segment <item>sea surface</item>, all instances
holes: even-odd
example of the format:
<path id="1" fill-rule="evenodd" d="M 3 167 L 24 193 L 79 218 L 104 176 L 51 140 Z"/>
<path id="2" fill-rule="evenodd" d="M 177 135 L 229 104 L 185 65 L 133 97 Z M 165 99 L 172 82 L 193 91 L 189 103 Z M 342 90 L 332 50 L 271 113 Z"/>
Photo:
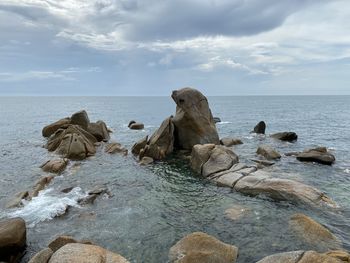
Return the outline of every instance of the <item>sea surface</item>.
<path id="1" fill-rule="evenodd" d="M 298 162 L 294 157 L 284 157 L 273 166 L 266 169 L 272 176 L 297 180 L 313 186 L 323 191 L 339 204 L 339 209 L 324 207 L 317 208 L 284 202 L 277 202 L 263 196 L 254 197 L 242 195 L 227 188 L 220 188 L 192 173 L 186 161 L 175 157 L 146 167 L 139 166 L 134 156 L 110 155 L 98 149 L 96 155 L 81 162 L 72 162 L 62 175 L 56 177 L 45 190 L 21 208 L 5 209 L 6 203 L 18 192 L 32 189 L 35 183 L 44 174 L 38 166 L 56 155 L 42 148 L 46 141 L 41 134 L 42 127 L 82 109 L 87 111 L 91 121 L 104 120 L 113 131 L 111 141 L 116 141 L 130 149 L 134 142 L 153 132 L 165 118 L 175 113 L 175 104 L 170 97 L 0 97 L 0 218 L 20 216 L 26 220 L 28 228 L 28 250 L 22 262 L 27 262 L 32 255 L 47 246 L 48 242 L 58 235 L 71 235 L 78 239 L 88 239 L 125 257 L 133 263 L 167 263 L 169 248 L 187 234 L 196 231 L 206 232 L 225 242 L 239 247 L 238 263 L 255 262 L 263 257 L 275 253 L 303 249 L 319 250 L 318 246 L 306 244 L 291 232 L 288 226 L 289 217 L 296 212 L 305 213 L 329 228 L 342 242 L 345 249 L 350 249 L 350 96 L 274 96 L 252 97 L 208 97 L 213 115 L 221 118 L 222 122 L 216 124 L 221 138 L 227 136 L 241 138 L 244 144 L 232 147 L 242 162 L 252 163 L 258 145 L 262 143 L 271 144 L 282 153 L 297 151 L 316 146 L 327 146 L 336 157 L 336 163 L 332 166 Z M 279 142 L 268 137 L 256 136 L 249 133 L 261 119 L 267 123 L 267 134 L 283 131 L 295 131 L 300 138 L 294 143 Z M 76 201 L 97 185 L 105 185 L 113 196 L 100 196 L 93 205 L 80 206 Z M 250 212 L 240 219 L 233 221 L 225 216 L 225 210 L 235 205 L 246 207 Z M 145 129 L 140 131 L 129 130 L 127 124 L 131 119 L 145 123 Z M 65 194 L 60 191 L 71 186 L 75 187 L 72 192 Z M 67 204 L 70 209 L 65 213 Z"/>

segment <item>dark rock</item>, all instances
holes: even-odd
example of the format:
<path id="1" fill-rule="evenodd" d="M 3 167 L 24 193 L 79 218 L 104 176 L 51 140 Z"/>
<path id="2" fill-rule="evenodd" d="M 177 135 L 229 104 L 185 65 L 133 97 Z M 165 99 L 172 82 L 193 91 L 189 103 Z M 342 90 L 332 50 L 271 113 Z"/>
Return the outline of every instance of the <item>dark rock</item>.
<path id="1" fill-rule="evenodd" d="M 104 121 L 98 121 L 95 123 L 89 123 L 87 130 L 87 131 L 95 137 L 98 142 L 105 141 L 103 142 L 107 142 L 110 138 L 107 126 Z"/>
<path id="2" fill-rule="evenodd" d="M 68 125 L 69 123 L 70 125 L 70 118 L 63 118 L 65 119 L 61 119 L 51 124 L 44 127 L 42 131 L 42 135 L 45 137 L 49 137 L 53 134 L 59 129 Z"/>
<path id="3" fill-rule="evenodd" d="M 84 130 L 87 130 L 88 126 L 90 123 L 90 121 L 86 111 L 84 110 L 77 112 L 72 115 L 71 118 L 71 124 L 73 124 L 81 126 Z"/>
<path id="4" fill-rule="evenodd" d="M 131 125 L 137 122 L 133 120 L 131 120 L 128 125 L 129 129 Z"/>
<path id="5" fill-rule="evenodd" d="M 63 193 L 67 193 L 71 192 L 74 188 L 75 187 L 67 187 L 69 188 L 65 188 L 60 191 Z"/>
<path id="6" fill-rule="evenodd" d="M 99 196 L 96 194 L 89 194 L 89 195 L 85 197 L 78 200 L 78 203 L 81 205 L 93 204 L 96 199 Z"/>
<path id="7" fill-rule="evenodd" d="M 226 147 L 230 147 L 234 145 L 239 145 L 244 143 L 239 139 L 235 138 L 231 138 L 225 137 L 220 140 L 220 144 L 226 146 Z"/>
<path id="8" fill-rule="evenodd" d="M 310 149 L 306 150 L 301 153 L 299 153 L 296 157 L 299 161 L 310 162 L 314 162 L 327 165 L 331 165 L 335 162 L 335 158 L 333 154 L 329 153 L 325 147 L 317 147 L 319 148 Z"/>
<path id="9" fill-rule="evenodd" d="M 298 137 L 296 133 L 294 132 L 279 132 L 281 133 L 276 133 L 271 135 L 271 137 L 279 140 L 284 141 L 292 142 L 296 141 Z"/>
<path id="10" fill-rule="evenodd" d="M 271 160 L 276 159 L 280 159 L 281 157 L 281 156 L 278 151 L 272 148 L 271 146 L 267 145 L 260 145 L 257 150 L 257 154 L 264 156 L 266 159 Z"/>
<path id="11" fill-rule="evenodd" d="M 144 129 L 144 124 L 140 123 L 135 123 L 137 122 L 133 123 L 128 127 L 131 129 L 136 130 L 140 130 Z"/>
<path id="12" fill-rule="evenodd" d="M 214 123 L 218 123 L 222 121 L 221 120 L 219 117 L 213 117 L 213 119 Z"/>
<path id="13" fill-rule="evenodd" d="M 265 134 L 266 126 L 265 122 L 263 121 L 261 121 L 254 127 L 253 132 L 257 134 Z"/>

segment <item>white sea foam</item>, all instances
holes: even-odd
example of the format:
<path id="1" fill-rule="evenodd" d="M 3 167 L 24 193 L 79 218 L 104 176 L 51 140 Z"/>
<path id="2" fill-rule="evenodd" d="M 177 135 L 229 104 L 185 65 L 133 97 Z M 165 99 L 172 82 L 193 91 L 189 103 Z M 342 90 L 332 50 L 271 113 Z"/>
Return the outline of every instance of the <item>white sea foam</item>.
<path id="1" fill-rule="evenodd" d="M 60 193 L 55 193 L 53 188 L 49 188 L 45 190 L 41 191 L 37 197 L 33 197 L 31 201 L 24 201 L 24 206 L 8 214 L 9 217 L 22 217 L 27 223 L 29 227 L 32 227 L 38 223 L 46 220 L 50 220 L 57 216 L 64 214 L 69 206 L 79 207 L 78 202 L 79 199 L 85 196 L 80 187 L 73 188 L 73 190 L 66 194 Z"/>
<path id="2" fill-rule="evenodd" d="M 215 124 L 217 125 L 230 124 L 233 122 L 226 121 L 222 121 Z"/>
<path id="3" fill-rule="evenodd" d="M 348 168 L 344 170 L 345 173 L 350 174 L 350 168 L 349 170 Z"/>

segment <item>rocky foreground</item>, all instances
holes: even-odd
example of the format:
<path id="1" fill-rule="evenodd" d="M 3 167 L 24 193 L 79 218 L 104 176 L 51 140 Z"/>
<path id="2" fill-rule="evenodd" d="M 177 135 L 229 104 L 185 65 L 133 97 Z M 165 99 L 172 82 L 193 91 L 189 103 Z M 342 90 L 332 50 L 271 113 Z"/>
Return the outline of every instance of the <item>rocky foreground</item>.
<path id="1" fill-rule="evenodd" d="M 172 157 L 174 152 L 184 156 L 183 160 L 189 160 L 190 167 L 197 175 L 221 187 L 227 187 L 242 194 L 252 196 L 266 196 L 277 201 L 288 201 L 296 205 L 303 204 L 312 208 L 333 209 L 339 206 L 326 194 L 312 186 L 290 179 L 272 177 L 264 168 L 287 156 L 294 156 L 298 161 L 332 165 L 336 158 L 324 147 L 306 150 L 302 152 L 281 154 L 268 144 L 261 144 L 256 151 L 257 158 L 250 163 L 241 163 L 238 155 L 232 150 L 232 146 L 243 143 L 239 138 L 220 138 L 215 123 L 221 121 L 217 118 L 213 118 L 207 99 L 200 91 L 189 88 L 173 91 L 172 97 L 176 105 L 176 114 L 165 119 L 154 133 L 141 139 L 132 146 L 131 152 L 137 157 L 140 165 L 150 165 L 154 162 Z M 95 155 L 97 147 L 103 147 L 107 154 L 120 153 L 127 156 L 128 151 L 120 143 L 114 142 L 108 143 L 111 131 L 103 121 L 91 122 L 85 111 L 79 111 L 71 116 L 59 120 L 43 128 L 42 135 L 48 138 L 45 148 L 49 151 L 57 153 L 57 158 L 51 159 L 41 165 L 42 170 L 48 174 L 39 179 L 34 185 L 33 189 L 19 193 L 8 203 L 8 208 L 14 208 L 23 205 L 24 200 L 29 201 L 65 170 L 68 164 Z M 350 262 L 350 255 L 342 249 L 342 241 L 321 224 L 304 214 L 294 214 L 289 221 L 289 229 L 307 244 L 321 246 L 324 251 L 288 251 L 263 258 L 258 263 L 282 262 L 289 263 L 326 262 L 333 263 Z M 205 233 L 195 232 L 184 237 L 171 247 L 169 253 L 169 262 L 206 263 L 232 263 L 239 259 L 239 248 L 231 244 L 227 244 Z M 37 253 L 29 262 L 34 263 L 98 262 L 123 263 L 129 262 L 119 254 L 109 251 L 87 240 L 79 241 L 69 236 L 58 236 L 45 248 Z M 22 218 L 14 218 L 0 222 L 0 261 L 11 263 L 20 261 L 26 246 L 26 224 Z M 109 193 L 107 188 L 95 187 L 79 202 L 83 205 L 93 201 L 102 193 Z M 274 139 L 293 143 L 299 138 L 295 132 L 279 132 L 269 135 Z M 227 210 L 225 215 L 234 221 L 250 212 L 246 208 L 237 206 Z M 262 120 L 254 127 L 253 132 L 265 137 L 266 125 Z M 144 124 L 131 120 L 129 128 L 135 130 L 144 129 Z M 64 189 L 68 192 L 73 189 Z"/>

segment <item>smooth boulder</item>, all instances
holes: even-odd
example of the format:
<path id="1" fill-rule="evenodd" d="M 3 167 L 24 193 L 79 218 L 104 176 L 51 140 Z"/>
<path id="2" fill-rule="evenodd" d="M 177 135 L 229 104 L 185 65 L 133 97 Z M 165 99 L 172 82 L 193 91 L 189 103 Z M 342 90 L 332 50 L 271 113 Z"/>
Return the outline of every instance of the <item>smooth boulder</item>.
<path id="1" fill-rule="evenodd" d="M 231 147 L 231 146 L 243 144 L 242 140 L 241 140 L 237 138 L 233 138 L 225 137 L 221 139 L 220 140 L 220 144 L 223 145 L 227 147 Z"/>
<path id="2" fill-rule="evenodd" d="M 135 130 L 140 130 L 144 129 L 144 125 L 145 124 L 136 122 L 129 125 L 129 127 L 130 129 Z"/>
<path id="3" fill-rule="evenodd" d="M 270 146 L 268 145 L 260 145 L 258 148 L 256 153 L 264 157 L 268 160 L 271 160 L 280 159 L 281 157 L 280 153 L 276 150 Z"/>
<path id="4" fill-rule="evenodd" d="M 110 137 L 106 123 L 100 120 L 95 123 L 89 123 L 87 129 L 87 131 L 95 137 L 98 142 L 102 141 L 107 142 L 110 138 Z"/>
<path id="5" fill-rule="evenodd" d="M 40 251 L 32 257 L 28 263 L 47 263 L 51 257 L 53 253 L 53 252 L 50 248 L 46 248 Z"/>
<path id="6" fill-rule="evenodd" d="M 43 137 L 49 137 L 53 134 L 60 128 L 65 126 L 71 123 L 71 119 L 69 118 L 63 118 L 53 123 L 48 125 L 43 128 L 42 133 Z"/>
<path id="7" fill-rule="evenodd" d="M 66 159 L 60 158 L 62 159 L 53 159 L 46 162 L 40 166 L 41 169 L 46 172 L 58 174 L 64 171 L 64 170 L 69 162 L 67 159 Z"/>
<path id="8" fill-rule="evenodd" d="M 70 119 L 71 119 L 71 124 L 77 125 L 81 126 L 84 130 L 87 130 L 88 127 L 90 123 L 90 121 L 87 113 L 84 109 L 73 114 Z"/>
<path id="9" fill-rule="evenodd" d="M 232 263 L 236 262 L 237 257 L 238 253 L 238 248 L 232 245 L 227 244 L 205 233 L 199 232 L 195 232 L 186 236 L 179 241 L 170 249 L 169 254 L 169 262 L 172 263 L 225 263 Z"/>
<path id="10" fill-rule="evenodd" d="M 327 148 L 323 147 L 317 147 L 319 148 L 310 149 L 306 150 L 301 153 L 297 154 L 296 159 L 297 157 L 297 160 L 305 162 L 315 162 L 320 164 L 331 165 L 335 162 L 335 158 L 334 155 L 329 152 L 328 152 Z"/>
<path id="11" fill-rule="evenodd" d="M 220 144 L 219 137 L 207 99 L 202 93 L 195 89 L 189 88 L 184 88 L 172 92 L 172 97 L 176 104 L 176 113 L 173 119 L 173 122 L 175 126 L 175 148 L 187 150 L 191 150 L 194 145 L 199 144 L 206 144 L 211 143 L 216 144 Z"/>
<path id="12" fill-rule="evenodd" d="M 141 139 L 132 146 L 132 148 L 131 152 L 135 155 L 139 155 L 140 151 L 147 145 L 148 140 L 148 136 L 145 137 Z"/>
<path id="13" fill-rule="evenodd" d="M 266 127 L 266 123 L 263 121 L 261 121 L 254 127 L 253 132 L 257 134 L 265 134 Z"/>
<path id="14" fill-rule="evenodd" d="M 281 133 L 276 133 L 271 135 L 271 137 L 279 140 L 284 141 L 293 142 L 297 140 L 298 138 L 297 134 L 294 132 L 279 132 Z"/>

